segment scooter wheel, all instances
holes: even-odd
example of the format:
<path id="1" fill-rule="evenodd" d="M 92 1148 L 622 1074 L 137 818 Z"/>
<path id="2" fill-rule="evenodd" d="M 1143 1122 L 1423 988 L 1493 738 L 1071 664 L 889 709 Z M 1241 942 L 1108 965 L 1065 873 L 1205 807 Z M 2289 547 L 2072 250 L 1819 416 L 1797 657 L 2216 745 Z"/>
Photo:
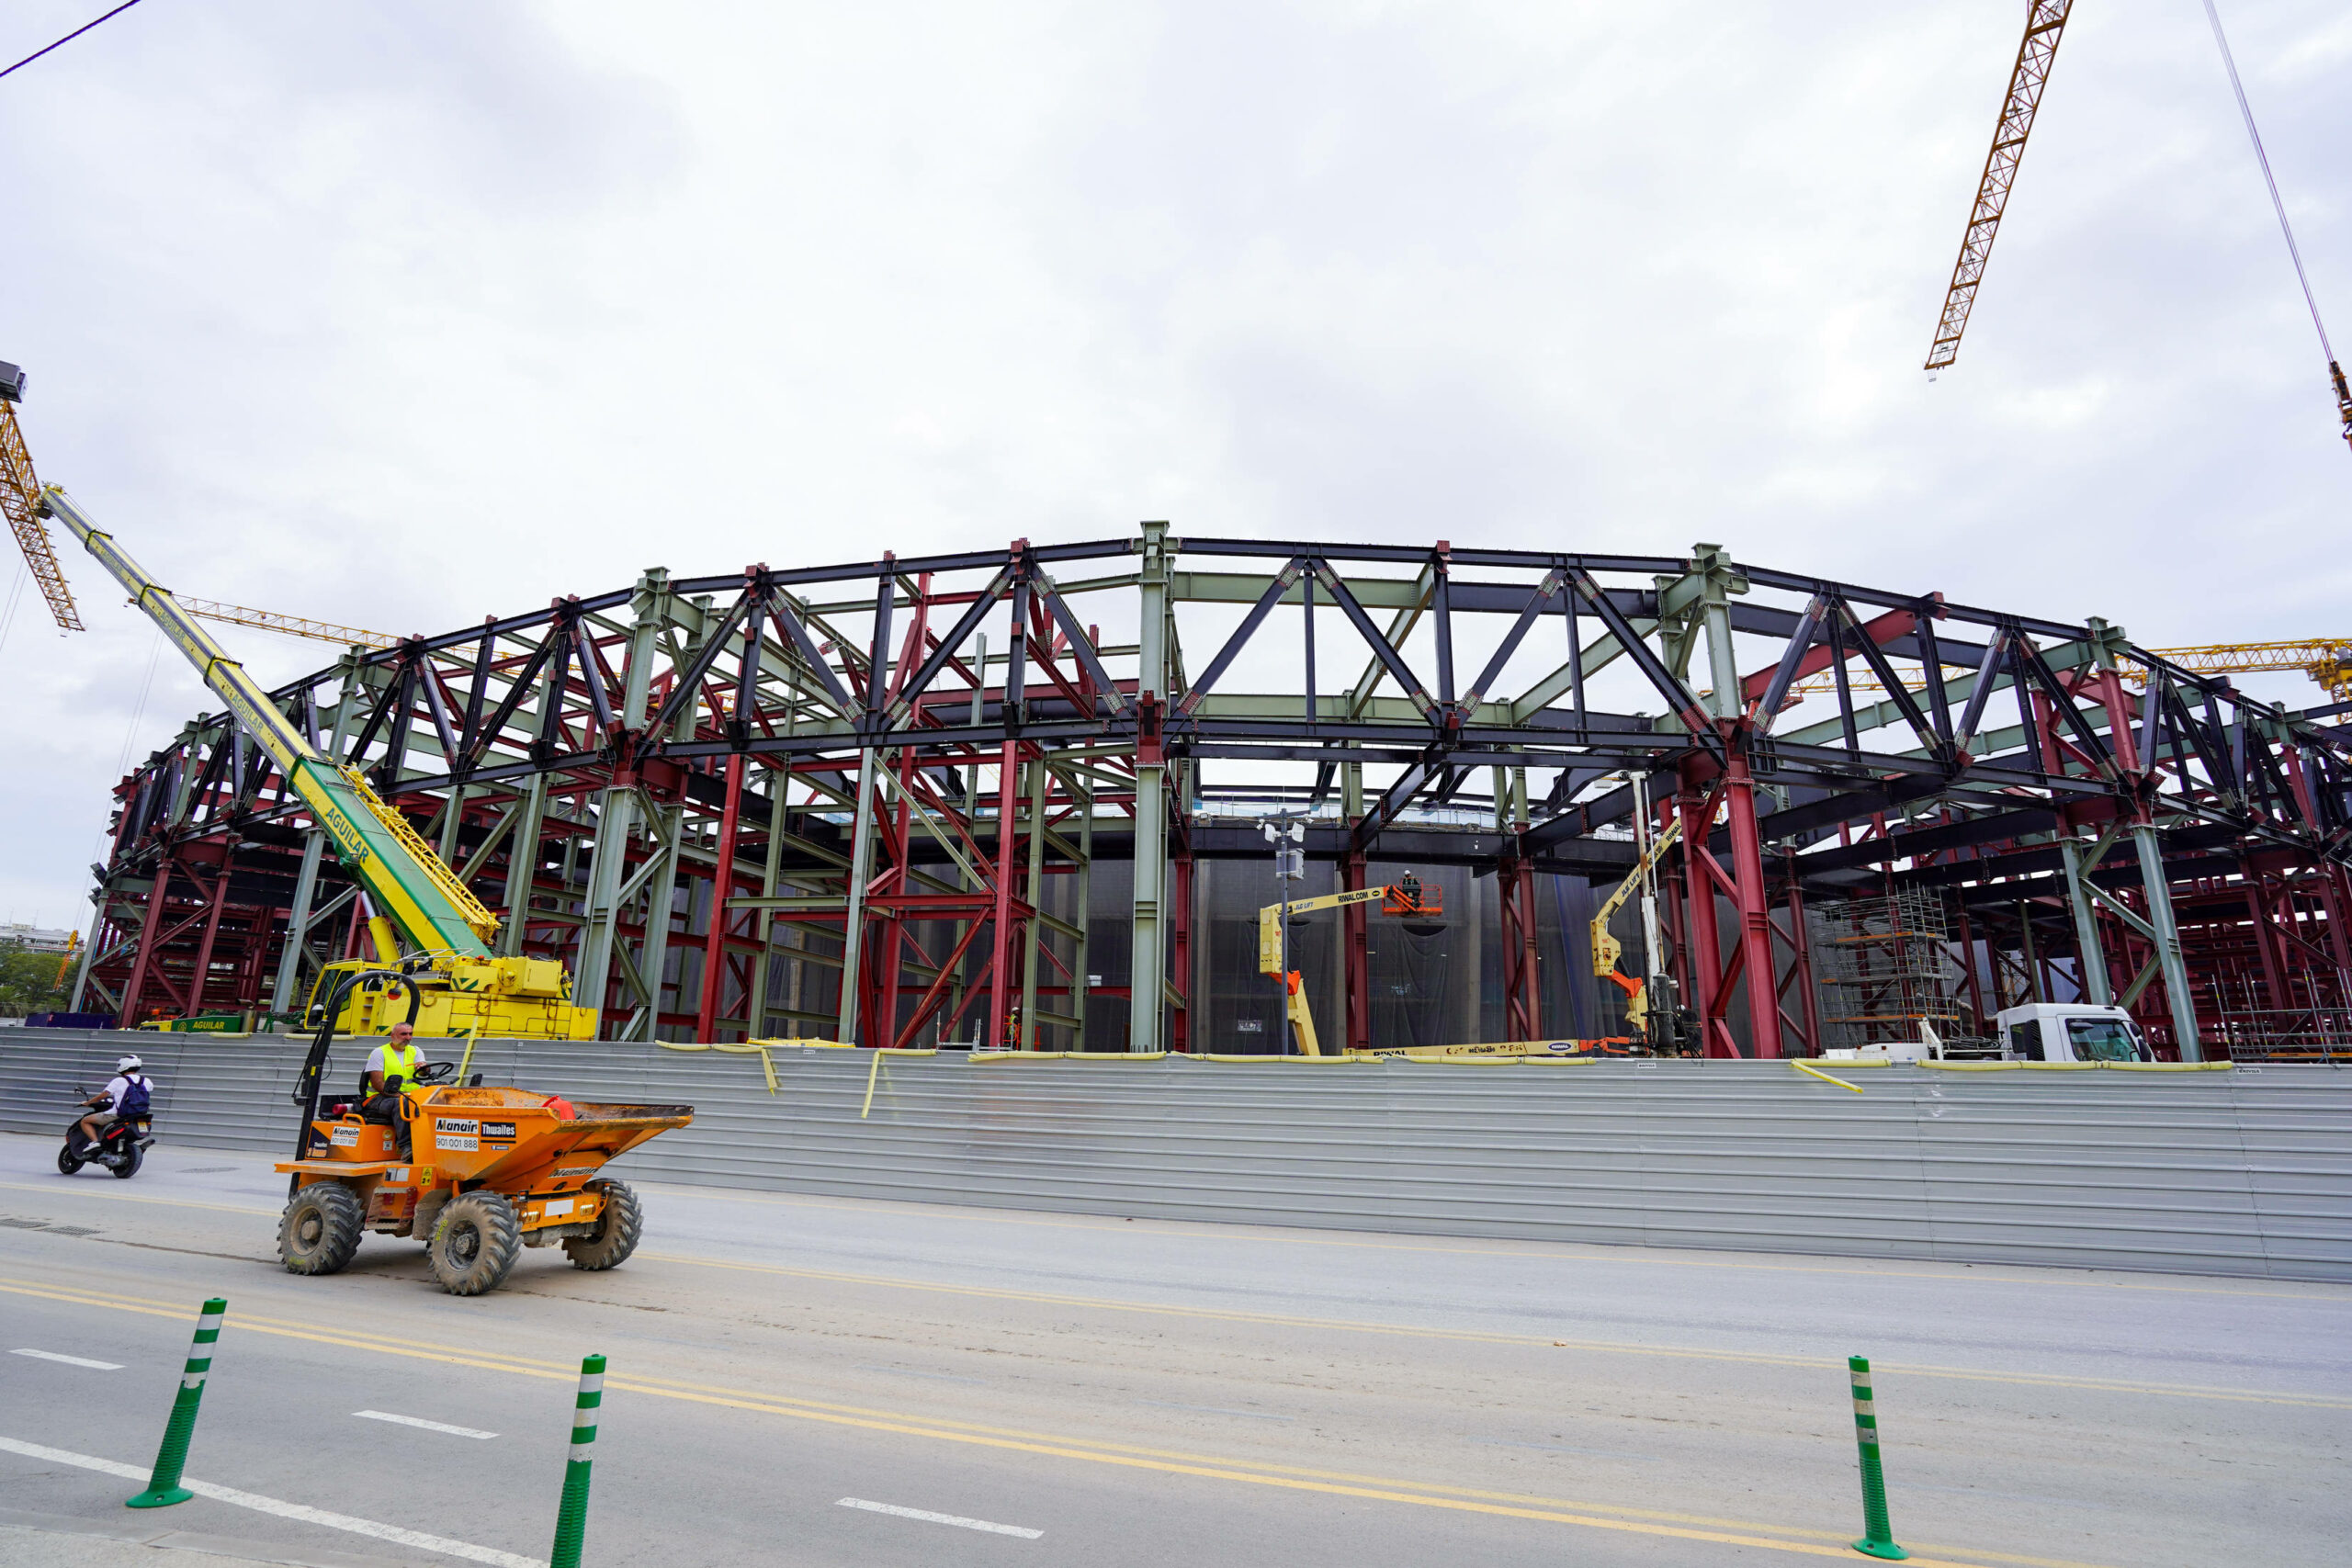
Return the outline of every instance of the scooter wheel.
<path id="1" fill-rule="evenodd" d="M 119 1162 L 110 1168 L 114 1178 L 124 1179 L 133 1177 L 141 1168 L 143 1158 L 143 1149 L 136 1142 L 126 1145 Z"/>
<path id="2" fill-rule="evenodd" d="M 76 1156 L 68 1148 L 61 1148 L 57 1159 L 57 1168 L 62 1175 L 70 1176 L 77 1174 L 85 1162 Z"/>

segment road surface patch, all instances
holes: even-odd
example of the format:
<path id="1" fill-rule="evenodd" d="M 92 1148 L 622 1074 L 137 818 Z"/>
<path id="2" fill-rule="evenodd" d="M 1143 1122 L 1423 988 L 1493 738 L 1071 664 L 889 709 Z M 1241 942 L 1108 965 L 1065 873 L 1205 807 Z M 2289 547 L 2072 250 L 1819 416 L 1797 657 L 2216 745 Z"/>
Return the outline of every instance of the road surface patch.
<path id="1" fill-rule="evenodd" d="M 17 1348 L 10 1352 L 17 1355 L 93 1370 L 109 1371 L 123 1370 L 123 1365 L 35 1348 Z"/>
<path id="2" fill-rule="evenodd" d="M 922 1521 L 1031 1540 L 1041 1539 L 1042 1530 L 891 1505 L 857 1498 L 839 1499 L 837 1506 Z"/>
<path id="3" fill-rule="evenodd" d="M 1849 1533 L 1758 1521 L 1707 1517 L 1588 1500 L 1566 1500 L 1223 1457 L 993 1427 L 922 1415 L 836 1404 L 656 1377 L 608 1380 L 607 1389 L 791 1418 L 1120 1467 L 1257 1485 L 1852 1561 L 1849 1549 L 1828 1544 Z M 564 1364 L 492 1351 L 460 1354 L 420 1348 L 407 1340 L 248 1314 L 240 1319 L 240 1330 L 522 1376 L 571 1382 L 577 1373 Z M 185 1316 L 177 1307 L 79 1287 L 52 1288 L 0 1277 L 0 1292 L 162 1317 Z M 2030 1568 L 2098 1568 L 2080 1562 L 1972 1549 L 1931 1548 L 1928 1551 L 1962 1551 L 1965 1559 L 1912 1557 L 1913 1568 L 1988 1568 L 1992 1564 L 2019 1564 Z"/>
<path id="4" fill-rule="evenodd" d="M 183 1476 L 180 1484 L 198 1495 L 300 1522 L 316 1524 L 399 1544 L 504 1568 L 547 1568 L 545 1562 L 513 1553 L 246 1492 Z M 142 1483 L 149 1479 L 150 1470 L 0 1436 L 0 1450 L 29 1458 L 96 1471 Z"/>
<path id="5" fill-rule="evenodd" d="M 396 1414 L 371 1410 L 353 1413 L 356 1417 L 377 1420 L 475 1439 L 490 1439 L 498 1437 L 496 1433 Z"/>

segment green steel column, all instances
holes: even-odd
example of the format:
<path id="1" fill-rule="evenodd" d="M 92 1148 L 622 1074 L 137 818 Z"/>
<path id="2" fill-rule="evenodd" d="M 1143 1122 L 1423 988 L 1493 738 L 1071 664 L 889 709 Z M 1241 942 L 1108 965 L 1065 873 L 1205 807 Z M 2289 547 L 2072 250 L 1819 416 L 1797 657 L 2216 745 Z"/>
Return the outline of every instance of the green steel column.
<path id="1" fill-rule="evenodd" d="M 307 936 L 326 836 L 315 823 L 306 831 L 304 853 L 272 994 L 271 1010 L 281 1015 L 293 1010 L 300 979 L 300 962 Z M 358 684 L 359 654 L 348 649 L 338 661 L 342 672 L 326 754 L 334 761 L 341 761 L 353 704 L 350 694 Z"/>
<path id="2" fill-rule="evenodd" d="M 534 773 L 524 787 L 518 817 L 507 840 L 508 868 L 503 897 L 504 908 L 496 948 L 500 955 L 514 956 L 522 953 L 540 850 L 547 802 L 547 783 L 545 774 Z M 601 1005 L 583 992 L 575 992 L 575 999 L 585 1005 Z"/>
<path id="3" fill-rule="evenodd" d="M 870 747 L 860 750 L 854 812 L 851 864 L 846 879 L 842 968 L 836 1037 L 842 1043 L 859 1044 L 859 966 L 861 959 L 865 890 L 872 877 L 873 841 L 876 824 L 876 770 L 888 765 L 884 753 Z M 888 1044 L 887 1037 L 876 1043 Z"/>
<path id="4" fill-rule="evenodd" d="M 620 910 L 618 893 L 624 880 L 627 845 L 636 821 L 636 791 L 630 784 L 610 784 L 600 793 L 574 992 L 576 1003 L 601 1009 L 605 1005 Z M 641 575 L 632 600 L 633 620 L 620 720 L 628 736 L 634 737 L 647 721 L 653 665 L 670 606 L 667 570 L 654 567 Z"/>
<path id="5" fill-rule="evenodd" d="M 1137 757 L 1133 886 L 1129 1049 L 1139 1054 L 1163 1050 L 1167 947 L 1166 764 Z M 1144 522 L 1139 575 L 1138 701 L 1155 699 L 1163 714 L 1169 702 L 1167 630 L 1169 571 L 1166 522 Z"/>
<path id="6" fill-rule="evenodd" d="M 759 952 L 752 966 L 747 1038 L 765 1037 L 773 966 L 775 961 L 775 913 L 773 908 L 763 908 L 755 915 Z M 760 895 L 770 900 L 778 896 L 783 845 L 787 825 L 786 807 L 789 782 L 788 772 L 774 771 L 767 774 L 773 793 Z"/>
<path id="7" fill-rule="evenodd" d="M 2154 945 L 2182 1063 L 2202 1061 L 2201 1044 L 2174 908 L 2156 829 L 2143 822 L 2133 827 L 2133 837 L 2141 866 L 2149 919 L 2158 935 Z"/>
<path id="8" fill-rule="evenodd" d="M 2078 955 L 2079 980 L 2087 1001 L 2095 1005 L 2112 1006 L 2114 994 L 2098 933 L 2091 898 L 2085 888 L 2083 858 L 2078 840 L 2070 834 L 2062 834 L 2059 840 L 2069 900 L 2075 919 Z"/>
<path id="9" fill-rule="evenodd" d="M 324 833 L 315 826 L 306 831 L 303 854 L 272 993 L 271 1012 L 281 1015 L 292 1011 L 300 956 L 305 942 L 325 840 Z"/>
<path id="10" fill-rule="evenodd" d="M 1696 631 L 1704 628 L 1712 698 L 1710 705 L 1716 716 L 1734 717 L 1741 711 L 1740 682 L 1729 610 L 1730 597 L 1748 592 L 1747 581 L 1721 545 L 1694 544 L 1686 574 L 1679 579 L 1658 577 L 1662 626 L 1679 615 L 1682 632 L 1666 637 L 1669 665 L 1685 679 Z"/>

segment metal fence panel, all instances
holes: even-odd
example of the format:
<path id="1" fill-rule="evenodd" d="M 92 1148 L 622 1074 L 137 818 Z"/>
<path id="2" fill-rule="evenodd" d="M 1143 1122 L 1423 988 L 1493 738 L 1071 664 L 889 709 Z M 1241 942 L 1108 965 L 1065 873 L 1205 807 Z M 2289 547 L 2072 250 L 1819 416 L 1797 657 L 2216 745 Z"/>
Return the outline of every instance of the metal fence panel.
<path id="1" fill-rule="evenodd" d="M 2352 1280 L 2352 1073 L 2314 1066 L 2203 1073 L 1853 1071 L 1860 1096 L 1769 1063 L 1675 1062 L 1521 1066 L 1402 1063 L 975 1061 L 958 1054 L 915 1059 L 796 1048 L 774 1052 L 775 1094 L 757 1056 L 628 1044 L 481 1041 L 471 1070 L 583 1101 L 691 1102 L 697 1120 L 631 1154 L 617 1168 L 650 1179 L 901 1201 L 1457 1235 Z M 288 1100 L 305 1041 L 14 1030 L 0 1037 L 0 1129 L 62 1134 L 77 1081 L 96 1088 L 128 1043 L 150 1062 L 162 1136 L 201 1146 L 289 1149 L 298 1112 Z M 348 1089 L 372 1042 L 338 1042 L 327 1082 Z"/>

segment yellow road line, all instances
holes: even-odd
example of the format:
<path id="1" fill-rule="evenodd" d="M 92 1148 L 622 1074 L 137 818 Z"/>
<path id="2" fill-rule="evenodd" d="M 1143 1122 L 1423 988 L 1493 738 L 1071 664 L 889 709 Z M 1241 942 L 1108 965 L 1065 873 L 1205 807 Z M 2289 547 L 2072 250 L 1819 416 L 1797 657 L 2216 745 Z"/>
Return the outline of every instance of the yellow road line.
<path id="1" fill-rule="evenodd" d="M 52 1195 L 100 1198 L 107 1201 L 200 1209 L 209 1211 L 275 1217 L 281 1211 L 241 1205 L 229 1205 L 124 1193 L 110 1188 L 98 1188 L 89 1183 L 77 1183 L 71 1186 L 0 1182 L 0 1190 L 27 1191 Z M 86 1191 L 76 1189 L 90 1188 Z"/>
<path id="2" fill-rule="evenodd" d="M 1558 1348 L 1640 1357 L 1817 1369 L 1826 1363 L 1815 1358 L 1761 1352 L 1731 1352 L 1371 1323 L 1025 1292 L 996 1287 L 957 1285 L 668 1254 L 639 1254 L 649 1260 L 844 1283 L 1085 1309 L 1462 1342 Z M 2286 1395 L 2199 1385 L 2173 1385 L 2026 1373 L 2006 1373 L 1885 1361 L 1881 1369 L 1925 1377 L 2109 1393 L 2137 1393 L 2330 1409 L 2352 1409 L 2352 1399 Z"/>
<path id="3" fill-rule="evenodd" d="M 607 1374 L 607 1389 L 893 1434 L 1173 1474 L 1669 1538 L 1743 1546 L 1793 1554 L 1851 1560 L 1849 1547 L 1748 1533 L 1766 1529 L 1827 1542 L 1842 1540 L 1844 1533 L 1741 1521 L 1700 1519 L 1587 1502 L 1566 1502 L 1277 1465 L 945 1421 L 922 1416 L 771 1396 L 752 1396 L 666 1379 Z M 404 1342 L 241 1313 L 233 1325 L 248 1331 L 417 1359 L 565 1382 L 577 1375 L 570 1365 L 490 1353 L 465 1355 L 424 1349 Z M 0 1292 L 157 1316 L 185 1318 L 186 1304 L 118 1296 L 97 1291 L 0 1279 Z M 2098 1568 L 2091 1563 L 1973 1551 L 1969 1561 L 1912 1556 L 1918 1568 L 1979 1568 L 1991 1562 L 2030 1568 Z M 1591 1507 L 1647 1517 L 1607 1517 L 1573 1510 Z"/>
<path id="4" fill-rule="evenodd" d="M 1156 1314 L 1271 1326 L 1335 1330 L 1393 1337 L 1416 1337 L 1468 1343 L 1563 1348 L 1589 1352 L 1674 1359 L 1808 1368 L 1820 1364 L 1811 1358 L 1762 1352 L 1730 1352 L 1372 1323 L 1018 1291 L 998 1287 L 959 1285 L 669 1254 L 646 1253 L 647 1260 L 865 1286 L 1118 1313 Z M 2030 1373 L 2003 1373 L 1961 1368 L 1887 1363 L 1890 1370 L 1936 1379 L 2324 1409 L 2352 1409 L 2352 1399 L 2289 1395 L 2204 1385 L 2180 1385 Z M 225 1206 L 108 1193 L 109 1201 L 213 1209 Z M 63 1190 L 0 1182 L 0 1187 L 48 1192 Z M 224 1212 L 256 1213 L 266 1212 L 234 1208 Z"/>

